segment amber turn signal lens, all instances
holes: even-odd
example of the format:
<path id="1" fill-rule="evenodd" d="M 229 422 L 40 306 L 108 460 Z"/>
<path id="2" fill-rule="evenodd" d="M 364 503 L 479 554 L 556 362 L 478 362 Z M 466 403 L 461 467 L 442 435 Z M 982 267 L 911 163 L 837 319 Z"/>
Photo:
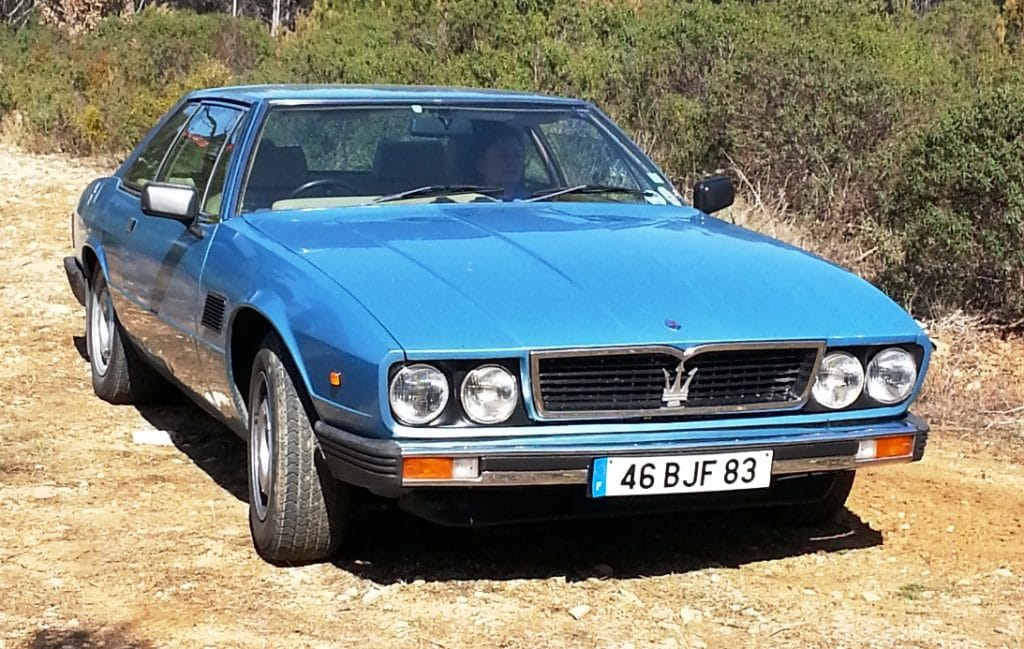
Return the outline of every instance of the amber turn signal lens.
<path id="1" fill-rule="evenodd" d="M 876 458 L 890 458 L 910 456 L 913 452 L 914 436 L 901 436 L 897 437 L 881 438 L 876 440 Z"/>
<path id="2" fill-rule="evenodd" d="M 402 474 L 404 479 L 451 479 L 453 474 L 453 458 L 429 457 L 416 457 L 403 459 L 403 470 Z"/>
<path id="3" fill-rule="evenodd" d="M 331 386 L 336 387 L 340 387 L 342 382 L 342 378 L 340 372 L 330 372 L 329 377 L 329 381 Z"/>

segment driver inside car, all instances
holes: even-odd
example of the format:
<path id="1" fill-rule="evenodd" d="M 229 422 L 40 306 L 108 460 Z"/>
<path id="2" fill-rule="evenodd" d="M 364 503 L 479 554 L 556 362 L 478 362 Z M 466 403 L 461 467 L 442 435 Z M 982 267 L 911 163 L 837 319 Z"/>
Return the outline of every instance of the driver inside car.
<path id="1" fill-rule="evenodd" d="M 487 187 L 500 187 L 503 191 L 499 199 L 506 201 L 527 198 L 529 194 L 523 184 L 525 156 L 525 147 L 521 131 L 505 125 L 500 125 L 490 128 L 481 139 L 474 166 L 479 176 L 480 184 Z"/>

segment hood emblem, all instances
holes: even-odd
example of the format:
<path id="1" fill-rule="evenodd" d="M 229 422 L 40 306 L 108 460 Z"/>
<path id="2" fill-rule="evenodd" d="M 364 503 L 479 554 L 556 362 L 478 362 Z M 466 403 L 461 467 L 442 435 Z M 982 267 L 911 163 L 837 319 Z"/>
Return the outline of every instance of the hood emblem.
<path id="1" fill-rule="evenodd" d="M 681 361 L 676 369 L 674 378 L 667 369 L 663 369 L 665 380 L 665 386 L 662 397 L 662 401 L 666 403 L 668 408 L 679 408 L 688 398 L 688 393 L 690 385 L 696 374 L 699 368 L 693 368 L 687 374 L 685 371 L 685 361 Z M 685 383 L 683 379 L 684 372 L 686 375 Z"/>

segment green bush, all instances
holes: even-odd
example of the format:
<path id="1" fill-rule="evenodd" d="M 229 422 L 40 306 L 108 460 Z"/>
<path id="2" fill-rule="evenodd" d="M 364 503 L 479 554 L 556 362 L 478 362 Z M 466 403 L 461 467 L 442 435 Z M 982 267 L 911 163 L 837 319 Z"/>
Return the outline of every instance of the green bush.
<path id="1" fill-rule="evenodd" d="M 901 236 L 901 255 L 891 263 L 883 278 L 885 285 L 907 303 L 917 306 L 923 313 L 938 314 L 958 307 L 1016 321 L 1024 314 L 1024 109 L 1024 85 L 993 90 L 965 107 L 953 111 L 919 134 L 903 159 L 887 201 L 886 225 Z"/>
<path id="2" fill-rule="evenodd" d="M 115 18 L 104 19 L 96 30 L 74 38 L 52 28 L 37 26 L 5 33 L 0 45 L 0 59 L 7 99 L 0 103 L 0 110 L 18 110 L 31 140 L 25 143 L 37 149 L 57 149 L 81 153 L 126 152 L 181 95 L 195 88 L 225 84 L 261 65 L 273 54 L 273 42 L 258 22 L 221 15 L 160 11 L 146 11 L 128 21 Z"/>

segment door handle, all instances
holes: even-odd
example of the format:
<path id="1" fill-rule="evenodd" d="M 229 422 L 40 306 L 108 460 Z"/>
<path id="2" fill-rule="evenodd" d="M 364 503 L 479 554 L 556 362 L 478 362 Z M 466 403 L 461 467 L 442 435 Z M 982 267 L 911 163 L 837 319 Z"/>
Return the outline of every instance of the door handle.
<path id="1" fill-rule="evenodd" d="M 133 232 L 137 224 L 138 220 L 136 217 L 130 217 L 127 226 L 127 231 L 131 234 Z"/>

